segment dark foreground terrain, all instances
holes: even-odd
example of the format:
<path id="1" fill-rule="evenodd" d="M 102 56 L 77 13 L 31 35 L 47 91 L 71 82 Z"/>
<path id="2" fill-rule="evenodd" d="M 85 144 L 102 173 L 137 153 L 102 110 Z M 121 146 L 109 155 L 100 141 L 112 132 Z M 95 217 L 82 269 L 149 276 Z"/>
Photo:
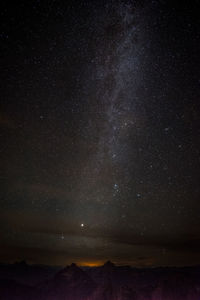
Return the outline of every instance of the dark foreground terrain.
<path id="1" fill-rule="evenodd" d="M 122 267 L 118 267 L 109 262 L 100 267 L 86 268 L 80 268 L 74 264 L 70 265 L 63 269 L 43 266 L 28 265 L 24 262 L 11 265 L 0 265 L 0 299 L 3 300 L 93 300 L 200 300 L 200 267 L 170 268 L 138 269 L 126 266 Z"/>

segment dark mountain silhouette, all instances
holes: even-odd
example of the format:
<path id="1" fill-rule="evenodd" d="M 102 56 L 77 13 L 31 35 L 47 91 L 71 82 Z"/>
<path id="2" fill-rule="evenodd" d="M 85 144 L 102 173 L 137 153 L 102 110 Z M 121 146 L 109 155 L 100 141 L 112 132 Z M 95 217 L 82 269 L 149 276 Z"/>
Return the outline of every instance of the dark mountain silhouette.
<path id="1" fill-rule="evenodd" d="M 4 279 L 0 280 L 0 299 L 3 300 L 23 300 L 27 299 L 31 300 L 35 300 L 37 295 L 37 289 L 26 285 L 21 284 L 13 280 L 2 280 Z"/>
<path id="2" fill-rule="evenodd" d="M 117 266 L 109 261 L 102 266 L 90 268 L 80 268 L 75 263 L 62 269 L 43 266 L 31 266 L 23 262 L 10 265 L 0 265 L 0 272 L 1 276 L 0 283 L 0 299 L 3 300 L 159 300 L 200 300 L 200 267 L 170 268 L 156 268 L 142 269 L 132 268 L 128 266 Z M 29 277 L 28 284 L 22 283 L 26 275 Z M 37 283 L 35 278 L 38 271 L 40 279 Z M 31 284 L 31 277 L 33 281 Z"/>
<path id="3" fill-rule="evenodd" d="M 49 279 L 53 277 L 55 273 L 56 272 L 62 268 L 58 267 L 54 267 L 43 265 L 28 265 L 25 261 L 21 261 L 13 264 L 0 264 L 0 280 L 3 279 L 15 280 L 20 283 L 22 284 L 29 285 L 35 285 L 47 279 Z"/>
<path id="4" fill-rule="evenodd" d="M 44 299 L 52 300 L 56 299 L 57 300 L 77 300 L 81 299 L 83 300 L 87 300 L 88 298 L 94 291 L 97 287 L 96 283 L 89 277 L 90 276 L 75 264 L 74 263 L 60 271 L 56 273 L 53 279 L 46 282 L 39 287 L 43 294 Z"/>

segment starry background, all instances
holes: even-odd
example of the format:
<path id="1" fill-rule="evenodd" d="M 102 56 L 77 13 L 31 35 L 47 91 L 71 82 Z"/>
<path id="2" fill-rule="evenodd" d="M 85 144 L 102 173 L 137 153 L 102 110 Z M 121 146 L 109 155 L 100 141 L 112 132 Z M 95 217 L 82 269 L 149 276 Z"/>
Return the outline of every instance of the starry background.
<path id="1" fill-rule="evenodd" d="M 73 261 L 83 265 L 97 265 L 108 259 L 120 264 L 130 264 L 135 266 L 188 265 L 200 263 L 200 207 L 199 200 L 200 140 L 199 111 L 200 81 L 200 38 L 199 1 L 182 1 L 178 4 L 167 1 L 127 1 L 30 1 L 19 1 L 15 3 L 3 0 L 1 9 L 2 25 L 1 30 L 2 52 L 0 123 L 1 142 L 0 235 L 0 261 L 7 262 L 24 259 L 32 263 L 58 264 L 64 265 Z"/>

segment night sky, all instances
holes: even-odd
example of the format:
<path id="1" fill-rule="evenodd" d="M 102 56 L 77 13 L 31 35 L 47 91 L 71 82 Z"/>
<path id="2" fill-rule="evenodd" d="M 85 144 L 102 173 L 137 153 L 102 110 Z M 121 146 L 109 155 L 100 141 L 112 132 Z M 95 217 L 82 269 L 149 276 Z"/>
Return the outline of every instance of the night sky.
<path id="1" fill-rule="evenodd" d="M 64 265 L 73 262 L 83 265 L 98 265 L 109 259 L 118 264 L 129 264 L 135 266 L 191 265 L 200 263 L 200 124 L 199 120 L 200 104 L 200 36 L 199 1 L 182 1 L 177 4 L 172 1 L 98 1 L 20 0 L 15 3 L 2 0 L 1 16 L 3 20 L 0 34 L 2 43 L 1 60 L 0 148 L 1 152 L 0 217 L 0 262 L 13 262 L 18 260 L 55 265 Z"/>

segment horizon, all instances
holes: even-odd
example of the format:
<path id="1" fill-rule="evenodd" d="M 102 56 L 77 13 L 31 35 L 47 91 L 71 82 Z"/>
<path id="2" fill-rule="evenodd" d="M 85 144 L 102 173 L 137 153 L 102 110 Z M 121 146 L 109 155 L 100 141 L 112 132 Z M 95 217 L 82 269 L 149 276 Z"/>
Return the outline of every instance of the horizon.
<path id="1" fill-rule="evenodd" d="M 116 267 L 128 267 L 138 269 L 152 269 L 167 268 L 171 269 L 175 268 L 179 269 L 184 268 L 196 268 L 200 267 L 200 264 L 182 265 L 156 265 L 158 266 L 152 265 L 136 265 L 128 263 L 118 263 L 108 260 L 101 261 L 95 262 L 80 262 L 78 263 L 73 261 L 62 265 L 45 264 L 41 263 L 34 263 L 24 260 L 17 260 L 19 261 L 1 262 L 0 260 L 0 265 L 17 265 L 36 266 L 43 266 L 48 267 L 63 268 L 61 269 L 74 265 L 81 268 L 85 268 L 83 267 L 90 268 L 100 267 L 104 266 L 109 263 Z"/>

